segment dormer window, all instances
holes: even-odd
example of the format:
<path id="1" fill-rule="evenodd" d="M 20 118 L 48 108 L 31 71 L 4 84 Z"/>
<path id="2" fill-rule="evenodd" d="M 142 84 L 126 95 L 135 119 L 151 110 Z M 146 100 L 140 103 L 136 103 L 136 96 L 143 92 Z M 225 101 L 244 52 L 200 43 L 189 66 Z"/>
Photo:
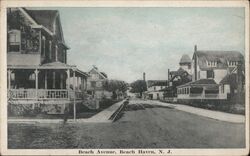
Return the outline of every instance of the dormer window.
<path id="1" fill-rule="evenodd" d="M 216 67 L 217 65 L 217 61 L 207 61 L 207 66 L 210 67 Z"/>
<path id="2" fill-rule="evenodd" d="M 238 62 L 236 61 L 228 61 L 228 66 L 230 67 L 234 67 L 238 65 Z"/>
<path id="3" fill-rule="evenodd" d="M 20 30 L 12 30 L 8 32 L 9 38 L 8 37 L 9 45 L 9 51 L 12 52 L 18 52 L 20 51 L 21 39 L 21 35 Z"/>

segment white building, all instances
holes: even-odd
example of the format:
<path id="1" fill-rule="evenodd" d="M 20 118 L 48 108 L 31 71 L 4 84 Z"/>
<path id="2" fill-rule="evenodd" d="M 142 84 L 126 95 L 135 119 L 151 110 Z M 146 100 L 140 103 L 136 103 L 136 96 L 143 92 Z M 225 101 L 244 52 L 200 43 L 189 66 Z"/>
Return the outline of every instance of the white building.
<path id="1" fill-rule="evenodd" d="M 163 99 L 163 93 L 164 93 L 163 89 L 165 89 L 167 85 L 167 81 L 165 80 L 148 80 L 147 83 L 147 91 L 143 94 L 147 97 L 146 98 L 155 100 L 158 99 Z"/>
<path id="2" fill-rule="evenodd" d="M 192 82 L 187 83 L 183 85 L 177 87 L 178 99 L 228 99 L 229 94 L 232 95 L 232 92 L 237 92 L 236 90 L 244 87 L 234 87 L 233 81 L 238 84 L 242 86 L 244 85 L 242 80 L 244 76 L 244 71 L 242 67 L 244 64 L 244 56 L 240 52 L 234 51 L 203 51 L 197 50 L 197 47 L 195 46 L 194 52 L 192 60 Z M 236 79 L 229 82 L 227 77 L 230 77 L 230 79 Z M 235 75 L 236 76 L 230 76 Z M 234 89 L 234 91 L 231 90 Z"/>

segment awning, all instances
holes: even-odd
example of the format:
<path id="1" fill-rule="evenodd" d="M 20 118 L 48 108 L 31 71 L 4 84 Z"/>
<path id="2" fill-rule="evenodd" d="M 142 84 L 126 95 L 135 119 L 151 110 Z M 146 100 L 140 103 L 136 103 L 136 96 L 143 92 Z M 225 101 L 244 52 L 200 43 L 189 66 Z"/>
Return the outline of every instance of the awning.
<path id="1" fill-rule="evenodd" d="M 206 85 L 205 90 L 219 90 L 219 86 L 217 85 L 215 86 L 207 86 Z"/>

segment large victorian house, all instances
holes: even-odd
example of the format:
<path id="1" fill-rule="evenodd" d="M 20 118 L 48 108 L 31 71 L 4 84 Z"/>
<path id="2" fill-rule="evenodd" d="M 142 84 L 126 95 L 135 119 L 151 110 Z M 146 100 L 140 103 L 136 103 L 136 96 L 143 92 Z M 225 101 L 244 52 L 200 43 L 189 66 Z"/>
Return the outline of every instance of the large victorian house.
<path id="1" fill-rule="evenodd" d="M 195 46 L 194 52 L 192 60 L 192 82 L 181 85 L 177 87 L 178 99 L 184 99 L 182 100 L 193 99 L 213 99 L 230 100 L 235 99 L 235 95 L 243 95 L 244 91 L 244 56 L 240 52 L 234 51 L 205 51 L 197 50 L 197 47 Z"/>
<path id="2" fill-rule="evenodd" d="M 86 88 L 86 82 L 88 74 L 76 68 L 76 66 L 67 64 L 67 50 L 70 48 L 65 44 L 59 13 L 57 10 L 30 10 L 23 8 L 9 8 L 7 14 L 7 29 L 8 33 L 7 40 L 7 60 L 8 82 L 9 99 L 12 104 L 29 104 L 33 107 L 38 106 L 41 104 L 50 105 L 56 104 L 55 108 L 57 113 L 63 112 L 66 104 L 75 103 L 82 100 L 82 94 Z M 61 104 L 59 108 L 57 104 Z"/>

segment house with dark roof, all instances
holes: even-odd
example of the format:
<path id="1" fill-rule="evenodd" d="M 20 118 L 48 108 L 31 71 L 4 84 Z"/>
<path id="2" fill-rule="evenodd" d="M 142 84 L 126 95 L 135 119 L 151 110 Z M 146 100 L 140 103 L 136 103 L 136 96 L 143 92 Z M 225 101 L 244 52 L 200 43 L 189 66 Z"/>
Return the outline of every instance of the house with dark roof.
<path id="1" fill-rule="evenodd" d="M 192 61 L 192 82 L 187 83 L 177 87 L 178 100 L 179 99 L 230 99 L 234 93 L 241 92 L 243 87 L 232 87 L 236 85 L 244 86 L 244 79 L 243 81 L 244 75 L 244 56 L 240 52 L 234 51 L 205 51 L 197 50 L 197 47 L 195 45 Z M 231 79 L 236 79 L 232 82 Z M 237 83 L 235 83 L 237 79 Z M 230 79 L 230 81 L 227 80 Z"/>
<path id="2" fill-rule="evenodd" d="M 49 111 L 46 107 L 48 113 L 63 113 L 66 106 L 81 101 L 83 93 L 86 91 L 86 83 L 88 75 L 87 73 L 80 70 L 74 65 L 67 64 L 67 51 L 69 48 L 65 42 L 61 24 L 59 12 L 56 10 L 32 10 L 24 8 L 8 8 L 7 13 L 7 60 L 8 82 L 8 86 L 9 98 L 12 104 L 29 104 L 33 107 L 38 106 L 42 104 L 51 106 Z"/>
<path id="3" fill-rule="evenodd" d="M 112 94 L 112 93 L 105 90 L 103 86 L 104 81 L 108 80 L 108 77 L 106 73 L 102 72 L 100 72 L 98 68 L 96 66 L 92 66 L 94 67 L 88 72 L 89 75 L 87 83 L 87 93 L 94 97 L 98 99 L 100 99 L 104 97 L 109 98 L 111 98 Z"/>
<path id="4" fill-rule="evenodd" d="M 191 74 L 191 62 L 192 62 L 190 57 L 186 54 L 182 55 L 182 56 L 179 63 L 180 67 L 181 68 L 187 72 L 189 74 Z"/>
<path id="5" fill-rule="evenodd" d="M 192 62 L 190 58 L 187 54 L 183 54 L 179 62 L 179 69 L 176 71 L 172 71 L 168 70 L 168 78 L 169 84 L 164 90 L 163 88 L 164 94 L 164 99 L 168 101 L 170 98 L 170 101 L 176 101 L 177 93 L 177 89 L 176 87 L 183 84 L 190 82 L 192 78 L 191 73 L 191 62 Z"/>
<path id="6" fill-rule="evenodd" d="M 146 82 L 147 86 L 147 91 L 144 92 L 144 96 L 145 98 L 154 100 L 159 99 L 163 99 L 163 93 L 164 93 L 163 89 L 165 89 L 167 87 L 168 83 L 168 81 L 164 80 L 149 80 Z"/>

